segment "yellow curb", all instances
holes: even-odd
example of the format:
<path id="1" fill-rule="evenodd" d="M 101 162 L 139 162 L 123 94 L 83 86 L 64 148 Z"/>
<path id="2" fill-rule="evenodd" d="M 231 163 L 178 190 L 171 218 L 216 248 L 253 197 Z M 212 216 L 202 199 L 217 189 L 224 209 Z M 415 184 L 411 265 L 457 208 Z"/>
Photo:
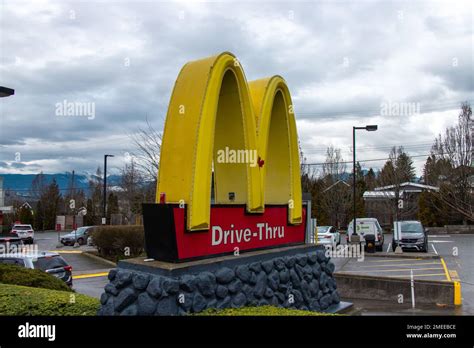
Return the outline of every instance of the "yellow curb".
<path id="1" fill-rule="evenodd" d="M 73 250 L 49 250 L 49 252 L 61 253 L 66 254 L 79 254 L 83 253 L 83 251 Z"/>
<path id="2" fill-rule="evenodd" d="M 96 277 L 100 277 L 107 276 L 108 274 L 108 272 L 102 272 L 102 273 L 84 274 L 78 275 L 71 277 L 74 279 L 83 279 Z"/>
<path id="3" fill-rule="evenodd" d="M 454 281 L 454 305 L 462 305 L 461 287 L 461 285 L 459 281 Z"/>

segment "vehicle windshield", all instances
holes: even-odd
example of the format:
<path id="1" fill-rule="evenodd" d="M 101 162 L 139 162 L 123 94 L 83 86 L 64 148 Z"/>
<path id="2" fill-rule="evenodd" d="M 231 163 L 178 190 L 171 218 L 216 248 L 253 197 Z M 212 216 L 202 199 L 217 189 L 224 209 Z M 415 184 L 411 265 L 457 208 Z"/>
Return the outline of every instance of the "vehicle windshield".
<path id="1" fill-rule="evenodd" d="M 30 230 L 31 228 L 31 226 L 29 225 L 16 225 L 15 224 L 14 229 L 19 230 Z"/>
<path id="2" fill-rule="evenodd" d="M 401 232 L 406 233 L 423 233 L 423 228 L 420 222 L 401 222 L 400 226 L 401 230 Z"/>
<path id="3" fill-rule="evenodd" d="M 51 269 L 67 266 L 67 264 L 63 258 L 59 256 L 50 256 L 46 257 L 42 257 L 37 259 L 37 261 L 33 262 L 35 269 L 39 269 L 43 271 L 45 271 Z"/>
<path id="4" fill-rule="evenodd" d="M 72 232 L 72 234 L 76 234 L 74 233 L 80 234 L 84 234 L 86 232 L 87 228 L 85 227 L 81 227 L 79 228 L 75 231 Z"/>
<path id="5" fill-rule="evenodd" d="M 319 226 L 318 228 L 317 226 L 318 233 L 327 233 L 329 230 L 330 226 Z"/>

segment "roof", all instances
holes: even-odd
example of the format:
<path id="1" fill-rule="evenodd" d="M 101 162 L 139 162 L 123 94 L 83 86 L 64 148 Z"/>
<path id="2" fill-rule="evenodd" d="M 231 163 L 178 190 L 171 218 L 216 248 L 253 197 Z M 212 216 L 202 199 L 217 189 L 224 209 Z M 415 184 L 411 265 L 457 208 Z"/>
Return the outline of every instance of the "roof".
<path id="1" fill-rule="evenodd" d="M 405 182 L 398 185 L 400 188 L 405 188 L 405 191 L 411 191 L 420 192 L 423 190 L 431 190 L 438 191 L 439 187 L 410 182 Z M 397 185 L 387 185 L 389 186 L 377 187 L 373 189 L 376 191 L 381 191 L 390 190 L 396 187 Z M 412 187 L 415 189 L 410 189 L 407 187 Z"/>

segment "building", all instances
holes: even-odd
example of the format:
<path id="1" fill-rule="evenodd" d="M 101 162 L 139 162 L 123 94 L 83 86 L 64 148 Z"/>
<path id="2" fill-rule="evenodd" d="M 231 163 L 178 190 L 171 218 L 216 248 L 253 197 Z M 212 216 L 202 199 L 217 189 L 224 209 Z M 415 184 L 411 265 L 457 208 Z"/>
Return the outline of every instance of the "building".
<path id="1" fill-rule="evenodd" d="M 3 185 L 3 177 L 0 176 L 0 234 L 2 233 L 3 229 L 4 214 L 11 213 L 13 213 L 13 207 L 11 206 L 5 206 L 4 194 Z"/>
<path id="2" fill-rule="evenodd" d="M 364 192 L 363 196 L 365 207 L 366 217 L 370 217 L 377 218 L 381 226 L 387 229 L 391 229 L 393 222 L 398 219 L 403 220 L 418 219 L 418 205 L 419 195 L 424 191 L 439 191 L 438 187 L 409 182 L 406 182 L 399 185 L 392 185 L 380 187 L 376 187 L 373 191 L 368 191 Z"/>

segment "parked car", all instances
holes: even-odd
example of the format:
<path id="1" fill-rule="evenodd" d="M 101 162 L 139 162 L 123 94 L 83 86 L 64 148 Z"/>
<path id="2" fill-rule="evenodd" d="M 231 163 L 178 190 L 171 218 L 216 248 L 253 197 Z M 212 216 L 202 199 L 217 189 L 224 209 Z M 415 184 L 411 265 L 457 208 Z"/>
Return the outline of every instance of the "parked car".
<path id="1" fill-rule="evenodd" d="M 12 253 L 0 254 L 0 264 L 10 264 L 32 269 L 38 269 L 64 281 L 67 285 L 72 286 L 72 267 L 57 253 L 42 251 L 44 252 L 18 253 Z"/>
<path id="2" fill-rule="evenodd" d="M 15 246 L 15 248 L 21 248 L 24 244 L 22 239 L 17 237 L 10 237 L 0 236 L 0 245 L 2 245 L 3 250 L 8 253 L 10 251 L 8 251 L 11 247 Z"/>
<path id="3" fill-rule="evenodd" d="M 31 225 L 27 224 L 15 224 L 12 228 L 11 233 L 18 237 L 22 239 L 25 244 L 33 244 L 34 240 L 34 231 Z"/>
<path id="4" fill-rule="evenodd" d="M 341 238 L 340 234 L 336 228 L 332 226 L 318 226 L 317 229 L 317 236 L 318 240 L 317 243 L 320 244 L 330 244 L 334 246 L 338 246 L 341 242 Z"/>
<path id="5" fill-rule="evenodd" d="M 377 219 L 375 218 L 357 218 L 356 234 L 360 235 L 360 241 L 365 244 L 365 240 L 364 236 L 369 235 L 374 235 L 375 241 L 375 246 L 377 251 L 383 251 L 384 238 L 383 231 Z M 350 241 L 354 230 L 353 225 L 353 219 L 348 226 L 347 237 L 348 241 Z"/>
<path id="6" fill-rule="evenodd" d="M 409 249 L 424 252 L 428 252 L 428 238 L 427 233 L 420 221 L 412 220 L 414 221 L 394 221 L 394 230 L 392 242 L 392 248 L 394 252 L 398 245 L 403 249 Z"/>
<path id="7" fill-rule="evenodd" d="M 83 226 L 63 236 L 60 240 L 63 245 L 74 245 L 76 241 L 77 240 L 78 245 L 83 245 L 87 243 L 88 238 L 91 234 L 94 228 L 94 226 Z"/>
<path id="8" fill-rule="evenodd" d="M 89 246 L 93 246 L 95 245 L 93 239 L 91 235 L 87 238 L 87 245 Z"/>

